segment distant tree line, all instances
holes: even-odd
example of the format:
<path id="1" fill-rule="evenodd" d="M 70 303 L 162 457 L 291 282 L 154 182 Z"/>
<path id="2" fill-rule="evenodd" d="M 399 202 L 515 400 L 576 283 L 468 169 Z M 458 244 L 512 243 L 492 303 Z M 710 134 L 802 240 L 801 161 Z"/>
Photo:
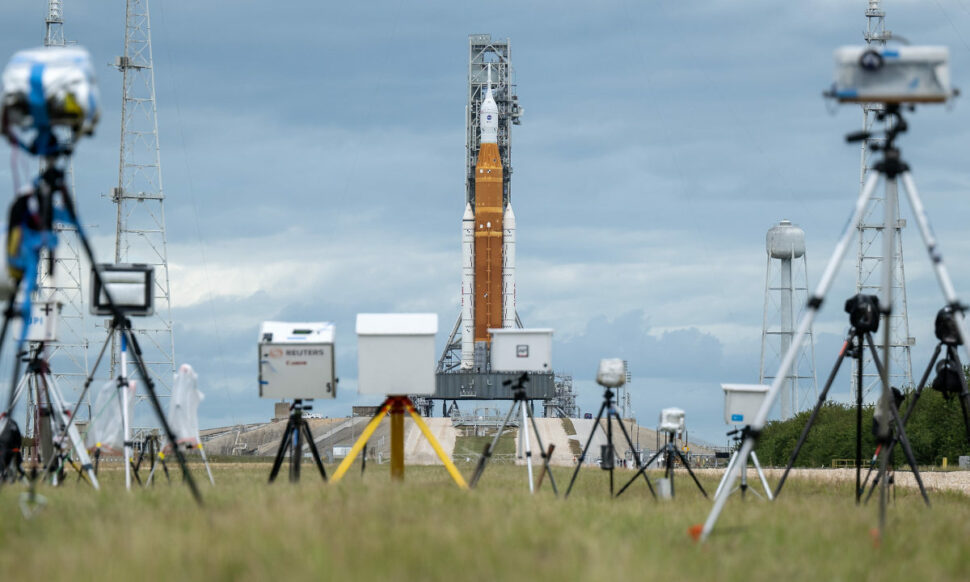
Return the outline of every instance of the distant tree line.
<path id="1" fill-rule="evenodd" d="M 918 465 L 940 465 L 944 456 L 948 458 L 949 463 L 956 464 L 958 456 L 970 454 L 960 403 L 957 396 L 946 400 L 941 393 L 925 387 L 905 427 Z M 795 464 L 799 467 L 830 467 L 833 459 L 854 459 L 856 438 L 856 412 L 854 404 L 827 402 L 821 409 Z M 763 465 L 785 466 L 811 413 L 808 409 L 787 420 L 767 423 L 757 444 L 756 453 Z M 862 418 L 863 446 L 863 461 L 870 459 L 875 449 L 875 439 L 872 433 L 874 405 L 864 406 Z M 899 405 L 900 415 L 904 415 L 915 390 L 906 393 L 904 401 Z M 895 464 L 905 464 L 905 459 L 901 447 L 897 445 L 894 452 Z"/>

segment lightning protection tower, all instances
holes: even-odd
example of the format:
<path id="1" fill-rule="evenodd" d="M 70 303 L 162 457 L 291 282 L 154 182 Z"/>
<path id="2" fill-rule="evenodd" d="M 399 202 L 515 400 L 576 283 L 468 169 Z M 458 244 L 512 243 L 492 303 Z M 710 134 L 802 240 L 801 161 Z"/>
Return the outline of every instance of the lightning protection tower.
<path id="1" fill-rule="evenodd" d="M 41 297 L 62 304 L 58 328 L 58 341 L 50 346 L 49 360 L 52 373 L 59 386 L 65 391 L 65 396 L 79 396 L 85 379 L 89 371 L 87 354 L 88 342 L 86 337 L 85 304 L 82 288 L 82 263 L 80 257 L 80 247 L 75 227 L 61 223 L 56 223 L 54 229 L 61 243 L 55 255 L 55 277 L 46 270 L 47 260 L 40 262 L 44 266 L 40 279 Z M 66 46 L 63 28 L 63 2 L 59 0 L 48 0 L 44 46 Z M 74 192 L 73 162 L 68 166 L 68 179 L 71 186 L 71 196 Z"/>
<path id="2" fill-rule="evenodd" d="M 118 263 L 142 263 L 154 266 L 155 289 L 154 316 L 139 319 L 135 326 L 145 361 L 162 396 L 169 395 L 174 372 L 174 339 L 172 327 L 162 183 L 148 0 L 127 0 L 124 55 L 116 58 L 114 65 L 123 74 L 123 91 L 119 178 L 118 187 L 112 189 L 112 199 L 117 208 L 116 238 L 114 260 Z M 112 349 L 111 376 L 117 375 L 117 350 Z"/>
<path id="3" fill-rule="evenodd" d="M 895 256 L 892 283 L 893 309 L 888 319 L 891 345 L 890 384 L 903 389 L 913 387 L 911 355 L 911 346 L 915 345 L 915 338 L 910 337 L 901 232 L 907 222 L 900 217 L 891 228 L 895 228 Z M 856 292 L 864 294 L 879 294 L 882 284 L 881 274 L 883 262 L 882 234 L 888 225 L 884 224 L 884 204 L 896 205 L 895 216 L 899 216 L 898 197 L 887 187 L 886 194 L 876 192 L 870 200 L 858 227 L 858 244 Z M 893 34 L 885 28 L 885 12 L 881 9 L 879 0 L 869 0 L 866 12 L 867 26 L 864 37 L 867 44 L 885 45 Z M 863 365 L 863 386 L 858 386 L 856 372 L 852 372 L 852 397 L 854 401 L 858 390 L 862 389 L 864 397 L 869 394 L 872 388 L 880 383 L 879 375 L 871 359 L 871 354 L 866 350 Z M 872 145 L 883 141 L 882 137 L 872 137 L 862 141 L 861 152 L 860 189 L 870 170 Z M 884 132 L 874 130 L 874 125 L 880 123 L 876 118 L 883 106 L 878 103 L 863 104 L 863 129 L 879 136 Z M 887 325 L 887 319 L 884 314 L 880 325 Z M 859 365 L 859 360 L 854 360 L 853 366 Z"/>
<path id="4" fill-rule="evenodd" d="M 781 359 L 788 350 L 794 333 L 795 305 L 805 305 L 807 297 L 807 266 L 805 256 L 805 232 L 787 220 L 783 220 L 768 231 L 766 238 L 767 266 L 766 273 L 761 357 L 759 383 L 771 383 L 775 377 L 767 374 L 771 370 L 776 370 Z M 808 341 L 804 343 L 798 354 L 781 391 L 781 419 L 788 419 L 801 410 L 811 408 L 817 398 L 817 382 L 815 368 L 814 339 L 810 329 Z"/>

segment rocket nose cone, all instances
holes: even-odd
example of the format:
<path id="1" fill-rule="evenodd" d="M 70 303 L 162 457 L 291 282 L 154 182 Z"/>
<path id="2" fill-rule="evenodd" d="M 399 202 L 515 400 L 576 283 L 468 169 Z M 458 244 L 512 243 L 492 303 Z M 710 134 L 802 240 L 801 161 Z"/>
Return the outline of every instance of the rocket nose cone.
<path id="1" fill-rule="evenodd" d="M 480 118 L 481 139 L 482 143 L 497 143 L 498 121 L 498 108 L 493 96 L 490 88 L 481 104 Z"/>
<path id="2" fill-rule="evenodd" d="M 515 226 L 515 216 L 511 206 L 511 204 L 507 204 L 503 214 L 503 222 L 507 228 L 511 228 Z"/>
<path id="3" fill-rule="evenodd" d="M 474 213 L 470 204 L 471 203 L 466 203 L 466 208 L 462 220 L 465 221 L 474 221 Z"/>

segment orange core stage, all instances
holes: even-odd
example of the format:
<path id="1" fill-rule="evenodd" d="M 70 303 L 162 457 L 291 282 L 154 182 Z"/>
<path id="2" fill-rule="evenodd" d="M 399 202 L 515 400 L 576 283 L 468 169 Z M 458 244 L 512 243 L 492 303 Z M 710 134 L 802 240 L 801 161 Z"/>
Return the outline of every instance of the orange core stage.
<path id="1" fill-rule="evenodd" d="M 501 328 L 503 321 L 502 271 L 503 267 L 503 172 L 497 143 L 482 143 L 477 159 L 475 187 L 475 223 L 474 254 L 475 272 L 474 287 L 475 322 L 474 335 L 475 341 L 489 341 L 488 328 Z"/>

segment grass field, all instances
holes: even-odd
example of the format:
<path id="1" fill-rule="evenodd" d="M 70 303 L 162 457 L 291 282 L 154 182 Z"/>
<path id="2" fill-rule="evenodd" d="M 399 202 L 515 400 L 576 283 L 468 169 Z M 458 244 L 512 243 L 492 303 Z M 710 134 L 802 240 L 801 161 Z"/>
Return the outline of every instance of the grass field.
<path id="1" fill-rule="evenodd" d="M 687 535 L 688 527 L 705 519 L 710 506 L 685 475 L 677 475 L 677 499 L 655 503 L 642 484 L 636 484 L 622 497 L 610 500 L 606 472 L 585 468 L 568 500 L 553 497 L 547 483 L 535 496 L 528 495 L 524 467 L 490 464 L 475 492 L 458 490 L 441 467 L 408 467 L 405 483 L 390 483 L 386 466 L 369 465 L 365 477 L 353 469 L 339 485 L 324 485 L 305 463 L 302 483 L 291 485 L 284 474 L 272 487 L 265 482 L 271 467 L 266 463 L 215 464 L 216 488 L 200 482 L 206 505 L 199 509 L 179 481 L 126 493 L 120 470 L 102 471 L 102 492 L 72 483 L 60 488 L 39 487 L 48 505 L 29 520 L 22 516 L 17 502 L 25 487 L 5 485 L 0 492 L 0 580 L 331 580 L 778 580 L 970 580 L 970 499 L 960 494 L 933 493 L 933 508 L 925 509 L 914 492 L 900 489 L 890 511 L 886 540 L 876 549 L 868 532 L 876 524 L 876 507 L 854 507 L 851 487 L 791 478 L 782 497 L 772 504 L 732 497 L 710 542 L 697 546 Z M 559 467 L 554 472 L 561 489 L 565 489 L 571 470 Z M 712 492 L 717 482 L 707 477 L 704 485 Z M 462 473 L 469 476 L 473 466 L 461 464 Z M 621 484 L 629 472 L 617 471 Z"/>

